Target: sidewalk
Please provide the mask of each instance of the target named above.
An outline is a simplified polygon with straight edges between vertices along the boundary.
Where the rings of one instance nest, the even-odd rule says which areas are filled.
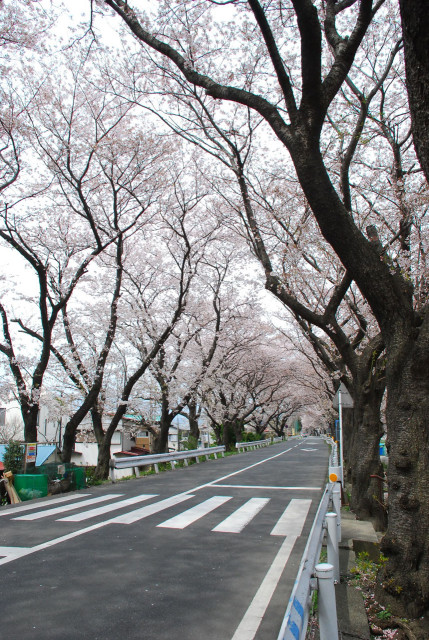
[[[374,552],[374,559],[377,558],[377,546],[379,538],[371,522],[357,520],[352,512],[342,509],[341,526],[342,540],[339,545],[340,567],[341,578],[349,574],[355,562],[356,554],[366,550],[370,555]],[[362,595],[360,591],[342,581],[335,587],[336,591],[337,613],[341,640],[370,640],[370,634],[367,616]]]

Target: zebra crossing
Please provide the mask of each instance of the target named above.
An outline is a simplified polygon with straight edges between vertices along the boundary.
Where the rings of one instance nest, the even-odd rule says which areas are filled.
[[[105,516],[109,518],[103,524],[124,524],[129,525],[163,512],[195,498],[195,494],[189,493],[178,494],[167,498],[158,499],[158,494],[142,494],[121,500],[122,493],[110,493],[98,497],[82,496],[74,502],[68,496],[39,504],[39,510],[33,505],[19,509],[6,510],[13,522],[32,522],[53,517],[59,523],[77,523]],[[216,495],[202,500],[166,519],[155,524],[156,528],[182,530],[195,524],[224,505],[228,505],[230,513],[210,530],[216,533],[224,533],[237,534],[242,532],[273,499],[268,497],[250,497],[243,504],[243,498],[235,497],[231,495]],[[299,536],[306,520],[312,501],[311,499],[300,499],[292,498],[272,526],[270,536]],[[113,513],[130,507],[138,507],[116,515]],[[149,505],[139,506],[142,502],[151,501]],[[29,511],[22,515],[14,515],[25,510]]]

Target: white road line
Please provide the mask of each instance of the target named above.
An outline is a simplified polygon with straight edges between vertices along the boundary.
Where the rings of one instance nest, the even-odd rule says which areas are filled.
[[[33,547],[25,548],[16,548],[20,549],[19,554],[10,554],[8,557],[0,558],[0,565],[8,563],[26,555],[29,555],[56,545],[100,528],[111,522],[109,521],[110,520],[95,524],[85,528],[40,544]]]
[[[271,456],[251,465],[248,466],[238,471],[236,471],[205,484],[199,486],[191,490],[194,491],[201,490],[201,489],[215,485],[216,487],[218,482],[221,482],[229,478],[242,473],[260,465],[270,461],[291,451],[295,447],[291,447],[285,450],[278,454]]]
[[[320,491],[320,487],[305,487],[299,486],[301,487],[291,486],[274,486],[252,485],[244,485],[222,484],[216,484],[214,488],[220,487],[221,488],[232,488],[249,489],[256,490],[254,489],[271,490],[297,490],[316,491]]]
[[[287,536],[282,544],[275,558],[245,614],[234,634],[232,640],[253,640],[256,634],[268,606],[274,593],[293,548],[297,538],[294,536]]]
[[[21,547],[12,548],[8,547],[8,556],[0,559],[0,565],[6,564],[15,560],[23,556],[35,553],[101,528],[109,524],[123,523],[128,524],[174,505],[180,502],[195,497],[192,495],[186,494],[181,494],[161,501],[153,505],[149,505],[133,512],[107,520],[59,537],[29,548],[19,548]]]
[[[77,494],[63,496],[46,501],[33,503],[29,504],[21,503],[17,506],[13,508],[4,509],[0,509],[0,516],[8,515],[13,514],[24,511],[33,510],[47,506],[77,499],[89,496],[90,494],[85,493],[77,495]]]
[[[51,509],[44,510],[34,513],[14,518],[12,520],[35,520],[65,512],[89,506],[94,504],[112,499],[113,498],[120,497],[124,494],[107,494],[100,497],[93,498],[76,503],[65,505]]]
[[[262,509],[270,500],[269,498],[251,498],[244,504],[218,525],[211,531],[229,533],[240,533],[244,528]]]
[[[157,497],[157,494],[143,494],[138,496],[115,502],[111,504],[105,505],[66,517],[58,519],[59,522],[79,522],[85,520],[119,509],[145,501],[152,498]]]
[[[162,528],[183,529],[222,505],[233,498],[230,496],[214,496],[191,508],[165,521],[157,526]]]
[[[0,556],[10,557],[13,559],[20,557],[27,554],[29,548],[25,547],[12,547],[0,546]]]
[[[311,499],[306,500],[292,499],[275,526],[271,532],[271,535],[290,536],[300,537],[311,503]]]
[[[179,494],[133,511],[124,515],[116,517],[106,522],[109,524],[113,523],[116,524],[131,524],[135,522],[159,512],[165,509],[180,503],[194,497],[192,494]]]

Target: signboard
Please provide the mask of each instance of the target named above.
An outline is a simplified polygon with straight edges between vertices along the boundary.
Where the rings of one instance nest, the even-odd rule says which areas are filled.
[[[338,390],[333,399],[333,407],[338,410],[339,408],[339,397],[341,393],[341,404],[342,408],[353,408],[354,405],[352,397],[343,383],[341,383]]]
[[[36,462],[37,452],[37,443],[32,443],[30,444],[26,444],[25,453],[25,463],[34,463]]]

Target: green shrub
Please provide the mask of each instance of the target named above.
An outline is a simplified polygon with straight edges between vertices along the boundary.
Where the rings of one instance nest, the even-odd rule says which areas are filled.
[[[250,442],[259,441],[263,439],[263,436],[255,432],[243,431],[241,435],[241,441],[244,442]]]
[[[14,475],[19,473],[22,471],[24,463],[24,446],[16,441],[10,441],[6,446],[3,462],[5,471],[11,471]]]

